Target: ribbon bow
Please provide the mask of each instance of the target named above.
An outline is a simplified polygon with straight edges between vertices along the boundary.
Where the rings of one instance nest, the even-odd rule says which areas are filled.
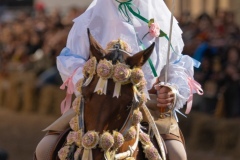
[[[196,81],[190,77],[188,77],[188,84],[190,88],[190,96],[187,102],[187,108],[185,112],[187,114],[189,114],[190,110],[191,112],[193,97],[193,91],[194,91],[199,95],[203,95],[204,92],[203,91],[200,84]]]
[[[67,88],[68,86],[65,99],[61,102],[61,113],[63,114],[68,110],[70,109],[72,99],[72,95],[74,92],[74,85],[72,81],[73,76],[74,75],[76,71],[74,71],[73,75],[71,75],[60,87],[60,89],[64,90],[66,86]]]
[[[139,18],[147,23],[148,23],[148,20],[140,15],[140,13],[139,9],[135,6],[134,5],[132,2],[132,0],[130,0],[123,2],[116,0],[119,4],[118,8],[119,12],[127,18],[126,22],[127,20],[127,22],[131,22],[131,19],[128,13],[128,11],[132,13],[135,16]],[[137,12],[133,10],[132,6],[134,6],[136,8]]]

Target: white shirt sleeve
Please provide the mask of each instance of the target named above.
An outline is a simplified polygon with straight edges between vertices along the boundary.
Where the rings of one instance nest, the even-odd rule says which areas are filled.
[[[82,70],[85,63],[88,60],[89,56],[89,44],[87,36],[87,31],[86,29],[86,34],[81,35],[78,35],[78,28],[79,24],[77,21],[73,26],[68,36],[67,44],[60,54],[57,58],[57,67],[64,83],[68,78],[70,78],[71,76],[74,87],[78,81],[79,80],[83,78]],[[78,94],[76,93],[76,89],[75,88],[75,94]]]
[[[194,60],[190,57],[186,55],[182,55],[180,59],[173,61],[170,62],[169,68],[168,79],[168,83],[169,83],[175,87],[178,91],[177,96],[175,109],[179,109],[182,108],[189,98],[192,93],[190,87],[188,83],[188,78],[192,78],[193,79],[194,70],[193,69],[194,64]],[[161,72],[160,79],[160,81],[164,81],[165,68],[165,66]]]

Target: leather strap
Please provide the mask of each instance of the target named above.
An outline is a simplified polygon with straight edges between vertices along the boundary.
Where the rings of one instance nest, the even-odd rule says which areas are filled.
[[[81,112],[77,114],[79,114],[79,127],[82,131],[83,134],[85,130],[84,123],[84,99],[85,98],[81,97],[80,110],[79,112]]]

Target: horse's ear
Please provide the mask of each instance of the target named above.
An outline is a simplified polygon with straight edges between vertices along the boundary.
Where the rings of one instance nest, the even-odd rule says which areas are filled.
[[[98,61],[103,58],[106,54],[105,50],[101,47],[99,43],[94,39],[90,32],[89,28],[87,29],[89,41],[90,47],[90,55],[96,57],[97,61]]]
[[[151,55],[155,45],[155,43],[152,43],[148,48],[139,52],[131,57],[128,57],[126,61],[127,64],[130,65],[131,69],[133,67],[139,67],[143,66],[145,62],[149,59],[150,55]]]

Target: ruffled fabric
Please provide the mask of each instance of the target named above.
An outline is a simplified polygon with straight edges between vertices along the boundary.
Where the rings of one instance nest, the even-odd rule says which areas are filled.
[[[82,70],[87,58],[86,55],[78,54],[76,54],[69,49],[70,48],[64,47],[57,59],[57,67],[62,78],[63,82],[66,82],[70,77],[73,84],[75,94],[77,95],[79,94],[77,90],[76,85],[79,80],[83,78]]]
[[[191,57],[184,55],[182,57],[180,62],[176,64],[170,64],[169,66],[168,83],[169,83],[174,86],[175,86],[178,91],[177,95],[176,106],[175,104],[175,109],[181,109],[187,101],[190,96],[190,88],[188,84],[188,77],[194,78],[193,77],[194,72],[193,67],[193,63],[194,63]],[[164,67],[161,73],[162,76],[159,77],[160,81],[164,81],[164,79],[165,67]],[[173,63],[172,61],[171,63]]]

